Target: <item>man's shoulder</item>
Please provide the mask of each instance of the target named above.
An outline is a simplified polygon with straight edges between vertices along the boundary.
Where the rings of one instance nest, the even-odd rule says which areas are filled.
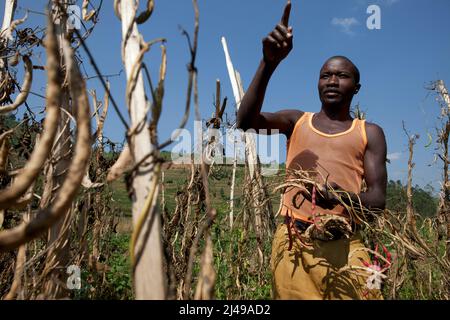
[[[289,121],[290,124],[293,128],[298,121],[305,113],[304,111],[297,109],[284,109],[279,111],[276,113],[280,116],[282,116]]]
[[[368,144],[376,143],[376,144],[385,142],[385,136],[382,127],[377,124],[369,122],[366,121],[366,126],[365,124],[366,129],[366,133]]]
[[[281,117],[288,121],[286,122],[285,122],[287,126],[287,130],[285,132],[286,137],[289,139],[296,125],[299,120],[305,113],[305,112],[298,109],[284,109],[277,112],[278,117],[279,116],[283,116]]]
[[[297,109],[284,109],[277,112],[284,115],[287,117],[291,120],[295,122],[305,113],[304,111]]]
[[[375,123],[368,122],[366,121],[365,125],[367,134],[371,133],[372,134],[378,135],[379,134],[383,134],[384,136],[384,132],[382,128],[382,127]]]

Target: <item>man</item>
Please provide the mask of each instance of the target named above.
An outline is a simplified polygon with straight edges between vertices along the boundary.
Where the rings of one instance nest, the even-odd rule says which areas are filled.
[[[315,222],[316,216],[351,217],[332,190],[345,190],[345,202],[360,201],[367,210],[384,209],[387,177],[386,170],[386,144],[383,131],[379,126],[351,117],[350,108],[353,96],[361,89],[359,70],[347,57],[336,56],[327,60],[321,69],[318,85],[319,96],[322,104],[320,112],[315,114],[298,110],[283,110],[273,113],[261,112],[266,89],[271,76],[280,62],[289,54],[293,46],[293,29],[288,25],[291,5],[288,0],[280,23],[275,28],[263,41],[263,58],[241,103],[237,118],[237,126],[242,129],[277,129],[288,138],[286,166],[289,174],[293,170],[306,170],[317,183],[312,190],[308,185],[303,189],[291,188],[284,193],[282,214],[287,223],[278,225],[272,246],[271,266],[273,273],[273,290],[275,298],[288,299],[382,299],[380,291],[369,284],[371,274],[363,269],[371,261],[358,231],[358,224],[353,223],[351,238],[337,236],[329,239],[313,239],[310,245],[301,240],[309,226]],[[364,179],[366,186],[365,191],[361,192]]]

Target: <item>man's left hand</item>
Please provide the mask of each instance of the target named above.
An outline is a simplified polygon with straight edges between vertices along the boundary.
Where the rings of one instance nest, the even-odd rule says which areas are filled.
[[[331,183],[325,184],[316,185],[315,196],[315,204],[320,207],[324,209],[333,209],[336,205],[340,203],[336,195],[332,190],[341,190],[340,186],[332,181]],[[309,193],[305,192],[304,195],[308,200],[312,202],[313,185],[307,187]]]

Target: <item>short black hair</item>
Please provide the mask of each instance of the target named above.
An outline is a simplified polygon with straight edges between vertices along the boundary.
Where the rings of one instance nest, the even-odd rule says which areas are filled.
[[[347,57],[339,55],[335,55],[337,56],[333,56],[327,59],[324,64],[331,60],[338,59],[344,60],[351,64],[353,68],[353,72],[356,84],[359,84],[360,80],[360,74],[359,70],[353,62]]]

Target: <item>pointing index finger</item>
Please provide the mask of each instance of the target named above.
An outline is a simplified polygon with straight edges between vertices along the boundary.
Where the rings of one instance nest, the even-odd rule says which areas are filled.
[[[286,5],[284,9],[283,15],[281,20],[281,24],[285,26],[286,27],[288,27],[290,14],[291,8],[291,0],[288,0]]]

